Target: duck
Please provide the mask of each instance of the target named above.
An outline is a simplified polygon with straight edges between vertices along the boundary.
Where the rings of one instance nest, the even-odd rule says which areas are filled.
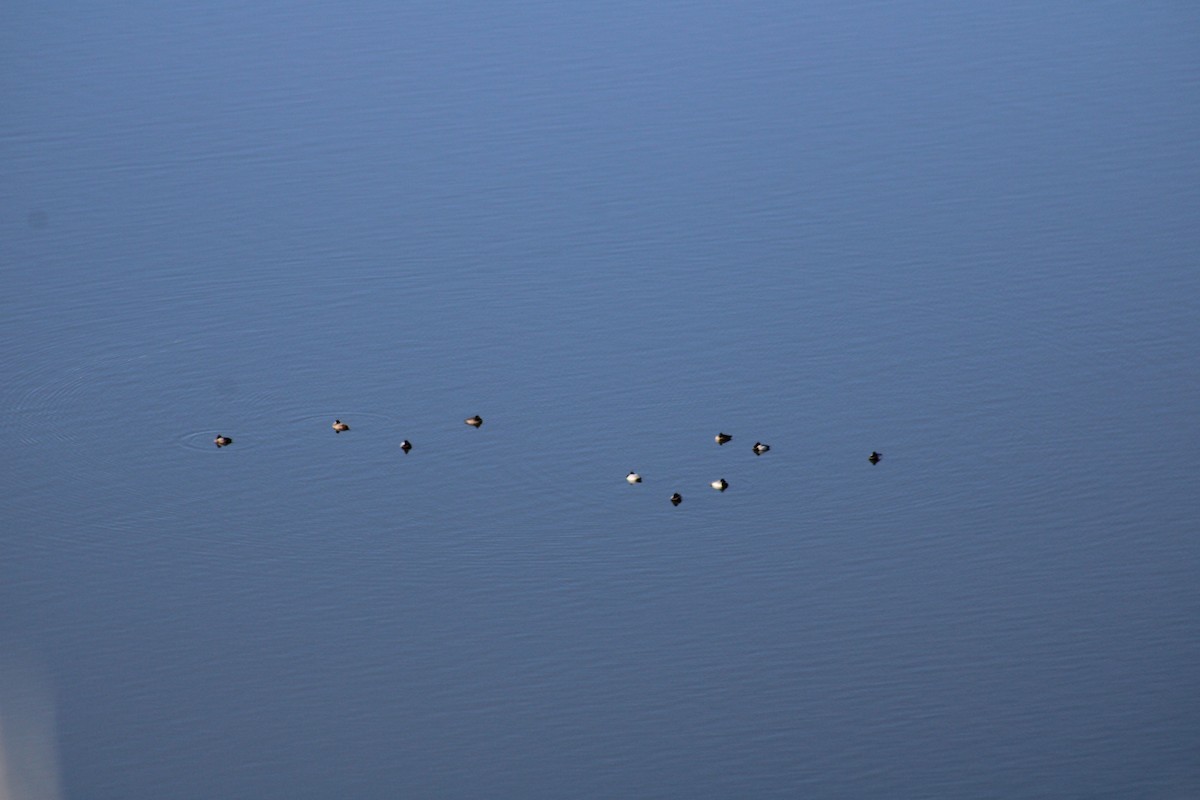
[[[350,430],[349,424],[344,423],[338,418],[332,425],[332,429],[337,433]]]
[[[724,492],[728,486],[728,482],[723,478],[716,481],[714,481],[710,484],[712,488],[720,492]]]
[[[411,443],[406,439],[401,442],[399,446],[401,450],[407,454],[412,448]]]
[[[766,444],[757,441],[753,447],[753,452],[757,455],[761,455],[766,452],[770,451],[770,446]]]
[[[674,506],[678,506],[682,501],[682,496],[678,492],[671,494],[670,501]]]
[[[630,471],[626,478],[627,482],[634,484],[642,482],[642,477],[634,471]]]
[[[220,448],[232,444],[233,442],[232,438],[223,435],[219,435],[215,437],[214,442],[217,448]]]
[[[882,458],[882,454],[873,450],[867,460],[874,465],[878,463]]]
[[[717,445],[722,445],[727,442],[732,440],[733,437],[731,435],[724,433],[719,433],[714,437]]]
[[[480,416],[476,415],[463,421],[465,422],[465,424],[473,427],[478,428],[483,424],[483,420]]]

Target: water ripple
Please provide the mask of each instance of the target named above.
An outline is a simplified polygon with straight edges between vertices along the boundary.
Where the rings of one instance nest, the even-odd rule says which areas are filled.
[[[208,452],[226,449],[224,447],[218,448],[215,444],[215,438],[220,435],[229,437],[234,441],[225,447],[234,447],[240,450],[254,448],[262,443],[252,437],[235,436],[224,429],[206,429],[180,435],[176,440],[176,444],[184,449]]]
[[[112,401],[113,387],[105,378],[111,375],[129,371],[136,356],[111,354],[65,367],[51,358],[31,357],[27,371],[11,376],[12,396],[2,399],[18,444],[33,445],[55,442],[77,443],[85,438],[86,427],[78,422],[80,408],[99,408]]]

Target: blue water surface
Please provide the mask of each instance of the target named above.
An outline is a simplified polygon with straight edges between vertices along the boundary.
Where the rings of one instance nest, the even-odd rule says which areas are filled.
[[[0,25],[0,407],[6,430],[0,480],[0,796],[82,798],[739,798],[1194,797],[1200,795],[1200,502],[1192,459],[1200,443],[1200,227],[1200,8],[1188,4],[768,2],[750,4],[234,3],[24,4]]]

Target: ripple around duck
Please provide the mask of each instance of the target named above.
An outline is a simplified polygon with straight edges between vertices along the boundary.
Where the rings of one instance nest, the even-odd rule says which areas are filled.
[[[244,392],[232,379],[225,379],[218,388],[224,395],[223,401],[214,405],[222,409],[218,412],[214,406],[205,406],[201,412],[205,421],[218,423],[220,427],[207,427],[177,435],[175,443],[188,450],[215,451],[228,449],[215,447],[214,439],[220,434],[234,440],[230,447],[239,450],[258,447],[282,436],[278,423],[279,409],[287,407],[284,396],[275,388],[254,392]]]
[[[176,440],[176,444],[186,449],[213,452],[230,448],[243,449],[254,448],[262,443],[252,437],[241,435],[235,435],[226,429],[206,429],[181,435]],[[233,440],[230,445],[218,448],[215,444],[215,438],[219,435],[227,436]]]

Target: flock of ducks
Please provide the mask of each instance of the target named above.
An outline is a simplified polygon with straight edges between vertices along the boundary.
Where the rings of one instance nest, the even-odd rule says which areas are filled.
[[[760,456],[771,450],[770,445],[757,440],[752,449],[756,456]],[[728,488],[729,484],[723,477],[710,483],[711,488],[722,493]],[[733,436],[720,431],[714,438],[717,445],[723,445],[732,440]],[[626,481],[632,485],[642,483],[642,477],[635,471],[631,470],[626,477]],[[867,460],[873,465],[877,464],[882,458],[882,454],[873,450]],[[669,498],[671,503],[675,506],[679,506],[683,499],[681,493],[675,492]]]
[[[723,477],[710,483],[711,488],[722,493],[727,489],[729,484]],[[723,445],[732,440],[733,436],[720,431],[714,438],[715,442],[719,445]],[[756,441],[753,451],[757,457],[770,450],[770,446],[761,442]],[[631,470],[626,477],[626,481],[631,484],[642,483],[642,477],[635,471]],[[681,493],[675,492],[670,497],[670,502],[675,506],[680,505],[683,499]]]
[[[216,435],[214,443],[218,449],[233,444],[233,439],[223,435]],[[770,451],[770,446],[757,440],[752,449],[756,457]],[[729,484],[723,477],[711,482],[710,486],[716,491],[723,492],[728,488]],[[350,425],[336,418],[331,427],[338,434],[350,430]],[[721,446],[731,441],[733,436],[720,431],[714,438],[717,445]],[[478,429],[483,423],[482,417],[476,415],[464,420],[464,424]],[[636,471],[631,470],[626,477],[626,481],[632,485],[642,483],[642,478]],[[878,464],[882,458],[882,454],[873,450],[867,460],[873,465]],[[683,499],[681,493],[675,492],[670,497],[670,502],[675,506],[680,505]],[[406,439],[399,444],[400,449],[406,454],[412,449],[412,444]]]
[[[219,449],[231,445],[234,441],[230,437],[218,434],[214,440],[215,446]],[[350,430],[350,425],[336,418],[331,427],[336,434]],[[483,419],[478,415],[463,420],[465,424],[478,429],[483,423]],[[412,448],[412,444],[406,439],[399,444],[401,450],[407,454]]]

